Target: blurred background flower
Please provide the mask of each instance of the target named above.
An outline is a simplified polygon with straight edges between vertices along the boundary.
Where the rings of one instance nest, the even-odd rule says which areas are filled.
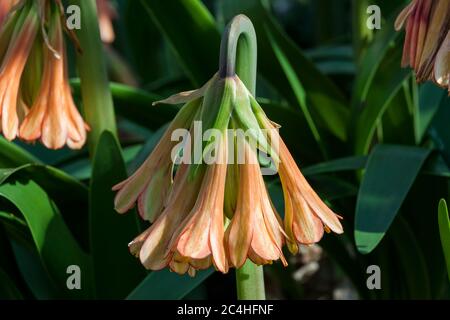
[[[413,0],[408,6],[404,8],[397,18],[395,25],[396,30],[400,30],[405,24],[406,33],[403,51],[402,66],[411,66],[416,72],[417,81],[422,82],[429,80],[433,81],[442,87],[448,89],[450,94],[449,81],[449,49],[450,11],[450,2],[445,0]]]

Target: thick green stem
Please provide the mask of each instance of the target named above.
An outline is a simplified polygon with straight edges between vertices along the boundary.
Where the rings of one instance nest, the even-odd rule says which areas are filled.
[[[227,27],[222,38],[220,56],[219,75],[222,77],[233,76],[237,74],[250,92],[255,96],[256,84],[257,56],[257,46],[255,30],[252,23],[246,16],[241,14],[233,18],[233,19]]]
[[[265,292],[263,272],[263,267],[255,265],[249,259],[244,265],[244,266],[236,270],[236,281],[238,300],[265,300]]]
[[[230,77],[237,74],[252,94],[255,95],[256,85],[257,53],[257,46],[255,30],[250,20],[245,15],[237,15],[231,22],[226,29],[222,39],[221,48],[219,74],[222,77]],[[265,300],[265,293],[263,271],[263,267],[254,264],[248,260],[243,267],[236,270],[236,282],[238,299],[243,300]]]
[[[96,0],[70,0],[71,4],[79,6],[81,13],[81,29],[75,31],[79,40],[82,53],[77,55],[77,62],[79,74],[81,82],[81,92],[84,114],[86,121],[90,127],[90,131],[88,140],[90,153],[93,154],[102,132],[106,130],[110,131],[117,136],[117,132],[113,101],[109,87],[103,45],[100,36],[97,13]]]

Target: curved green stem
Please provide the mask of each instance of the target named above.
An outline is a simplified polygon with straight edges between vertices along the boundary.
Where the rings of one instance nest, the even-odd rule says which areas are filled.
[[[255,96],[256,84],[257,56],[257,46],[256,35],[252,22],[244,15],[237,15],[230,23],[227,27],[223,36],[221,45],[219,75],[222,77],[231,77],[237,74],[250,92]],[[263,267],[253,264],[249,259],[242,267],[236,270],[236,282],[238,299],[243,300],[265,300],[265,295],[263,271]]]
[[[70,0],[70,4],[79,6],[81,13],[81,29],[76,32],[82,51],[77,57],[77,62],[81,83],[81,92],[84,114],[86,121],[90,127],[90,131],[88,141],[90,154],[92,155],[103,131],[108,130],[117,136],[117,131],[113,101],[109,87],[103,45],[100,36],[97,13],[96,1],[92,0]]]
[[[255,96],[256,82],[257,58],[257,49],[256,34],[253,25],[249,19],[249,18],[241,14],[233,18],[233,19],[227,27],[222,38],[220,53],[219,75],[222,77],[231,77],[237,74],[250,92]]]

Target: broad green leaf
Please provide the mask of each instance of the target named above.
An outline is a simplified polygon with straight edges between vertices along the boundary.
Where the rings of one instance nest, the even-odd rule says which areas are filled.
[[[414,232],[403,218],[399,217],[396,222],[392,226],[392,237],[394,245],[396,249],[396,255],[400,264],[399,269],[405,281],[404,285],[407,287],[407,298],[414,299],[430,299],[431,297],[430,282],[426,262],[421,249],[414,234]]]
[[[16,300],[23,299],[23,297],[19,290],[16,286],[14,282],[5,271],[0,268],[0,300]]]
[[[305,163],[307,163],[321,159],[320,155],[321,153],[319,147],[315,141],[313,136],[308,128],[305,118],[302,116],[301,111],[273,101],[265,99],[256,99],[264,111],[271,120],[281,125],[280,132],[281,137],[288,147],[293,156],[300,159]],[[301,144],[297,143],[301,140]]]
[[[40,300],[56,299],[63,296],[55,284],[54,280],[51,278],[49,273],[46,269],[38,253],[35,248],[29,248],[24,246],[12,239],[11,241],[11,245],[15,260],[16,260],[18,269],[27,287],[31,293],[33,298]],[[82,277],[87,276],[86,272],[82,273]]]
[[[415,147],[387,145],[377,145],[373,150],[369,157],[359,191],[356,208],[355,227],[355,239],[358,251],[364,254],[371,252],[381,240],[391,224],[416,178],[420,171],[431,150]]]
[[[302,168],[302,171],[305,176],[311,176],[323,174],[335,173],[345,171],[354,171],[366,168],[368,156],[354,156],[352,157],[348,157],[336,159],[320,163]],[[439,177],[450,178],[450,170],[449,168],[443,159],[438,153],[429,157],[422,169],[421,174],[435,176]]]
[[[93,166],[90,190],[90,209],[89,219],[90,223],[91,251],[93,266],[93,274],[95,285],[95,294],[97,298],[108,299],[122,299],[129,293],[144,276],[144,269],[140,264],[129,252],[127,245],[132,239],[138,235],[138,227],[136,217],[133,212],[123,215],[118,214],[114,209],[114,194],[112,187],[127,177],[125,166],[120,148],[116,139],[110,132],[104,131],[101,136],[93,160]]]
[[[331,176],[325,175],[316,175],[308,179],[310,183],[319,194],[323,198],[331,201],[342,198],[353,196],[357,194],[358,190],[356,186],[348,181]]]
[[[400,69],[401,57],[401,47],[395,47],[383,61],[378,69],[373,82],[369,89],[369,94],[364,102],[365,106],[357,118],[353,134],[355,142],[355,150],[356,154],[366,154],[372,141],[377,126],[381,121],[383,115],[390,103],[402,87],[402,83],[406,80],[410,73],[409,69]]]
[[[302,169],[303,174],[308,175],[313,175],[343,171],[349,171],[361,169],[365,167],[367,160],[367,156],[355,156],[353,157],[348,157],[336,159],[320,163],[306,167]]]
[[[28,239],[24,241],[30,244],[29,247],[32,248],[32,241],[25,221],[21,221],[20,224],[15,221],[11,221],[9,218],[11,214],[0,211],[0,269],[7,274],[8,278],[10,279],[25,298],[32,297],[21,275],[10,243],[13,238],[9,235],[15,232],[15,229],[28,235]],[[2,215],[6,215],[8,218],[4,219]]]
[[[211,275],[215,270],[211,268],[209,269],[197,272],[196,277],[190,277],[186,275],[181,276],[166,269],[159,271],[152,272],[128,295],[127,300],[179,300],[183,298]]]
[[[254,24],[258,38],[258,70],[276,89],[294,105],[298,104],[303,98],[298,86],[299,82],[304,90],[306,101],[313,118],[321,128],[328,131],[341,140],[345,141],[347,137],[347,123],[350,114],[347,101],[337,87],[308,60],[294,43],[283,32],[281,28],[263,6],[257,1],[251,1],[255,4],[245,11]]]
[[[153,106],[152,103],[156,101],[161,100],[161,96],[139,89],[122,84],[111,82],[110,84],[110,88],[114,101],[115,109],[118,114],[143,126],[150,129],[155,130],[169,121],[174,118],[179,109],[179,106],[169,105],[160,106],[162,105]],[[80,95],[80,80],[76,78],[71,80],[71,85],[76,95]]]
[[[411,97],[411,89],[409,84],[412,80],[408,81],[404,81],[402,87],[391,100],[386,108],[386,110],[382,116],[381,124],[377,126],[378,132],[378,143],[392,144],[413,145],[415,144],[415,140],[413,110],[413,105]]]
[[[447,266],[447,272],[450,281],[450,221],[446,202],[443,198],[439,203],[438,216],[438,221],[440,233],[441,241],[442,245]]]
[[[29,153],[20,147],[11,142],[9,142],[0,135],[0,168],[14,167],[22,165],[29,163],[40,163],[40,161]]]
[[[325,141],[322,139],[316,124],[308,108],[306,97],[306,93],[304,88],[300,80],[283,51],[282,51],[270,29],[266,29],[267,33],[275,54],[288,80],[292,90],[296,98],[298,106],[300,107],[310,130],[315,139],[317,144],[319,145],[324,156],[326,156],[326,150]]]
[[[448,120],[450,117],[450,98],[444,96],[444,99],[439,107],[439,109],[436,114],[432,121],[431,125],[428,131],[429,135],[432,139],[435,147],[439,150],[447,163],[450,164],[450,132],[448,124]]]
[[[32,180],[40,186],[56,204],[68,226],[84,250],[87,250],[88,246],[87,204],[88,192],[87,187],[68,174],[60,170],[50,166],[37,164],[27,164],[15,168],[7,169],[0,169],[0,184],[13,178],[18,180],[23,179]]]
[[[191,81],[197,86],[201,85],[211,78],[218,69],[218,61],[220,42],[220,35],[216,28],[214,19],[210,13],[200,0],[163,1],[141,0],[142,3],[153,21],[165,38],[170,44],[172,49]]]
[[[22,178],[17,180],[10,179],[5,183],[0,186],[0,197],[4,198],[12,203],[23,215],[29,227],[37,250],[46,269],[56,285],[64,296],[76,298],[89,297],[91,284],[90,277],[90,268],[88,256],[83,251],[71,233],[55,205],[44,191],[36,182]],[[84,275],[81,279],[82,290],[69,290],[66,285],[67,277],[66,269],[72,265],[76,265],[80,267]]]
[[[433,83],[428,82],[420,86],[419,99],[416,113],[415,118],[415,128],[416,142],[420,143],[424,136],[434,117],[439,109],[439,107],[445,103],[445,91],[440,88]]]
[[[62,171],[63,171],[80,180],[86,180],[90,178],[92,171],[92,167],[91,162],[87,159],[82,159],[69,163],[61,167]],[[139,153],[142,146],[140,145],[134,145],[123,149],[124,162],[129,163]]]
[[[360,64],[360,68],[357,73],[357,76],[355,80],[353,100],[353,108],[359,108],[369,95],[370,88],[373,84],[373,82],[377,82],[375,75],[381,67],[382,61],[385,59],[392,47],[396,45],[401,51],[401,45],[395,43],[401,33],[394,31],[394,23],[396,16],[394,13],[379,32],[375,33],[374,38],[362,59]],[[400,63],[395,69],[397,71],[400,67]]]

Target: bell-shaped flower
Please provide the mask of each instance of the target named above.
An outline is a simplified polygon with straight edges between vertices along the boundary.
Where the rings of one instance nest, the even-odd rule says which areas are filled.
[[[84,122],[73,100],[68,79],[66,51],[63,35],[62,14],[59,1],[41,0],[37,1],[20,1],[12,8],[0,30],[0,131],[9,141],[18,137],[29,142],[41,141],[47,148],[58,149],[67,145],[73,149],[79,149],[85,144],[88,127]]]
[[[287,266],[287,263],[283,255],[282,250],[285,235],[280,223],[281,220],[273,206],[270,199],[263,179],[255,150],[247,142],[243,142],[244,162],[238,165],[239,168],[238,173],[239,179],[236,208],[234,215],[227,229],[225,241],[227,246],[230,264],[237,268],[241,267],[248,258],[258,265],[267,264],[279,259]]]
[[[49,35],[49,43],[52,49],[44,45],[44,68],[39,92],[30,109],[20,126],[19,135],[21,139],[31,142],[39,140],[49,149],[60,149],[66,144],[73,149],[80,149],[85,143],[88,128],[78,111],[73,100],[68,80],[65,49],[62,26],[60,22],[59,13],[54,13],[51,17]]]
[[[238,77],[222,77],[217,74],[200,89],[180,93],[158,103],[185,103],[150,156],[132,176],[113,188],[118,191],[115,202],[117,211],[125,212],[137,202],[140,215],[153,223],[147,230],[130,243],[130,251],[139,257],[142,264],[148,269],[157,270],[166,267],[177,273],[194,275],[197,270],[204,269],[212,265],[221,272],[227,272],[230,267],[240,268],[248,259],[259,265],[266,264],[279,260],[286,265],[282,250],[286,240],[292,248],[300,243],[307,244],[317,242],[326,228],[341,234],[342,228],[337,217],[322,201],[304,179],[283,142],[279,151],[279,139],[277,128],[267,119],[256,101]],[[286,232],[268,194],[258,156],[260,152],[271,157],[275,166],[279,166],[286,202],[285,224]],[[187,141],[180,143],[172,141],[174,130],[185,128]],[[180,165],[173,162],[176,157],[183,160]],[[172,171],[176,171],[175,180],[171,181]],[[237,139],[241,132],[244,138]],[[199,122],[202,128],[195,127]]]
[[[339,234],[343,232],[342,226],[339,220],[340,216],[334,213],[321,199],[313,189],[302,174],[291,154],[276,129],[277,126],[268,119],[261,108],[254,99],[252,104],[262,127],[268,130],[271,142],[278,144],[279,164],[279,174],[283,190],[285,206],[284,225],[284,229],[287,235],[287,243],[289,248],[292,253],[298,253],[298,245],[303,244],[312,244],[317,242],[322,238],[324,231],[332,231]]]
[[[396,30],[400,30],[404,25],[406,32],[403,51],[402,66],[410,66],[415,70],[417,81],[422,82],[429,80],[433,81],[443,87],[448,89],[448,81],[445,81],[446,76],[448,80],[448,70],[449,66],[448,59],[448,35],[450,23],[450,1],[446,0],[412,0],[410,4],[404,8],[397,18],[395,25]]]
[[[20,119],[19,114],[26,113],[27,109],[20,97],[20,88],[22,76],[37,33],[39,29],[39,21],[37,7],[33,4],[25,4],[21,10],[11,14],[0,30],[0,57],[1,61],[0,74],[0,131],[8,140],[12,140],[16,138],[18,134]]]

